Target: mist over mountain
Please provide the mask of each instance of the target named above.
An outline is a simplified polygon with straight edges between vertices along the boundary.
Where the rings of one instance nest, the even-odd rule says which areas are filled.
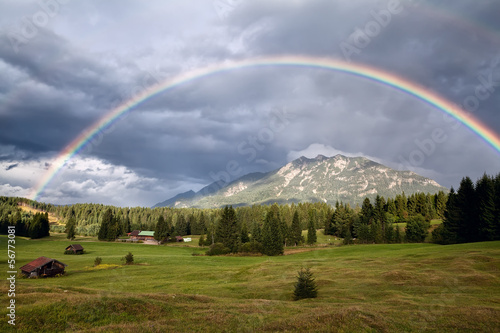
[[[373,199],[378,195],[386,197],[393,197],[403,192],[408,195],[420,192],[433,194],[442,191],[449,191],[430,178],[426,178],[410,171],[398,171],[363,157],[348,157],[341,155],[330,157],[319,155],[312,159],[301,157],[276,170],[266,173],[254,173],[246,175],[228,184],[222,186],[218,183],[213,183],[196,193],[192,191],[180,194],[163,202],[157,204],[153,207],[170,207],[183,208],[187,207],[206,208],[218,208],[226,205],[243,206],[258,204],[270,204],[276,202],[281,204],[305,202],[323,202],[334,205],[337,200],[352,205],[361,204],[365,197]]]

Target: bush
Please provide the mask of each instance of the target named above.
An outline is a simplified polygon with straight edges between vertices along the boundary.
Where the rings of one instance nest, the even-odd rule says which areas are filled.
[[[229,248],[224,246],[224,244],[220,243],[216,243],[212,245],[211,245],[209,250],[205,254],[211,256],[216,255],[222,255],[230,253],[231,251]]]
[[[94,263],[94,267],[98,266],[102,263],[102,259],[100,257],[96,257]]]
[[[198,244],[200,247],[205,245],[205,239],[203,235],[202,234],[199,240],[199,243]]]
[[[262,244],[256,241],[252,241],[240,245],[239,252],[246,253],[262,253],[263,249],[262,248]]]
[[[64,253],[66,255],[71,255],[76,254],[71,250],[65,250]]]
[[[122,258],[122,260],[124,260],[126,265],[130,265],[133,264],[134,260],[133,255],[130,251],[127,255]]]
[[[312,273],[309,268],[305,269],[302,268],[298,273],[297,280],[295,285],[294,296],[294,300],[298,300],[308,298],[317,298],[317,288]]]

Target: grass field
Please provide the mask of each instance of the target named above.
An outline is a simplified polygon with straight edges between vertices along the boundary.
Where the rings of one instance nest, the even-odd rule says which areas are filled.
[[[36,279],[16,279],[16,330],[23,332],[39,331],[48,332],[72,331],[111,332],[407,332],[478,332],[500,332],[500,242],[491,242],[445,246],[422,244],[328,246],[278,257],[216,257],[196,256],[206,251],[195,246],[197,242],[164,246],[98,242],[89,238],[75,240],[86,248],[87,254],[79,256],[63,255],[64,249],[69,243],[62,234],[40,240],[16,239],[17,268],[42,255],[57,259],[67,264],[66,275],[58,278]],[[319,298],[292,302],[293,286],[297,272],[302,267],[311,267],[319,288]],[[3,282],[0,292],[1,316],[0,331],[9,332],[6,314],[8,286]],[[3,273],[7,271],[6,236],[0,236],[0,252]],[[130,251],[134,254],[135,265],[123,266],[121,258]],[[103,258],[103,269],[92,268],[96,256]]]

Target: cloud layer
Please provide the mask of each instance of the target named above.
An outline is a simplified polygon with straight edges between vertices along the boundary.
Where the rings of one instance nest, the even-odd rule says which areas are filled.
[[[500,23],[494,14],[500,12],[500,3],[492,0],[476,4],[464,0],[440,2],[439,6],[430,1],[333,1],[329,0],[219,1],[192,0],[186,1],[47,1],[4,2],[0,19],[0,71],[4,74],[0,83],[0,195],[27,195],[59,152],[76,137],[115,106],[154,84],[196,68],[228,61],[268,55],[300,55],[334,58],[367,64],[398,75],[428,88],[470,111],[495,131],[500,133]],[[254,171],[270,171],[302,153],[344,154],[368,156],[393,167],[410,169],[432,177],[444,186],[457,186],[462,176],[478,177],[484,173],[496,174],[500,168],[499,154],[464,126],[451,122],[439,111],[408,95],[362,78],[320,69],[269,67],[235,70],[198,79],[163,93],[138,106],[104,135],[97,138],[58,174],[41,195],[40,200],[56,203],[99,202],[130,206],[151,205],[183,191],[200,188],[234,165],[233,178]],[[440,140],[434,140],[438,131]]]

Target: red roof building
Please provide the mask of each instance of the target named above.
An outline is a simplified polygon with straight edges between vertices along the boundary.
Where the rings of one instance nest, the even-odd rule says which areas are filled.
[[[64,270],[67,265],[54,259],[49,258],[42,256],[31,262],[21,267],[20,269],[22,273],[29,277],[48,277],[53,276],[64,273]]]

